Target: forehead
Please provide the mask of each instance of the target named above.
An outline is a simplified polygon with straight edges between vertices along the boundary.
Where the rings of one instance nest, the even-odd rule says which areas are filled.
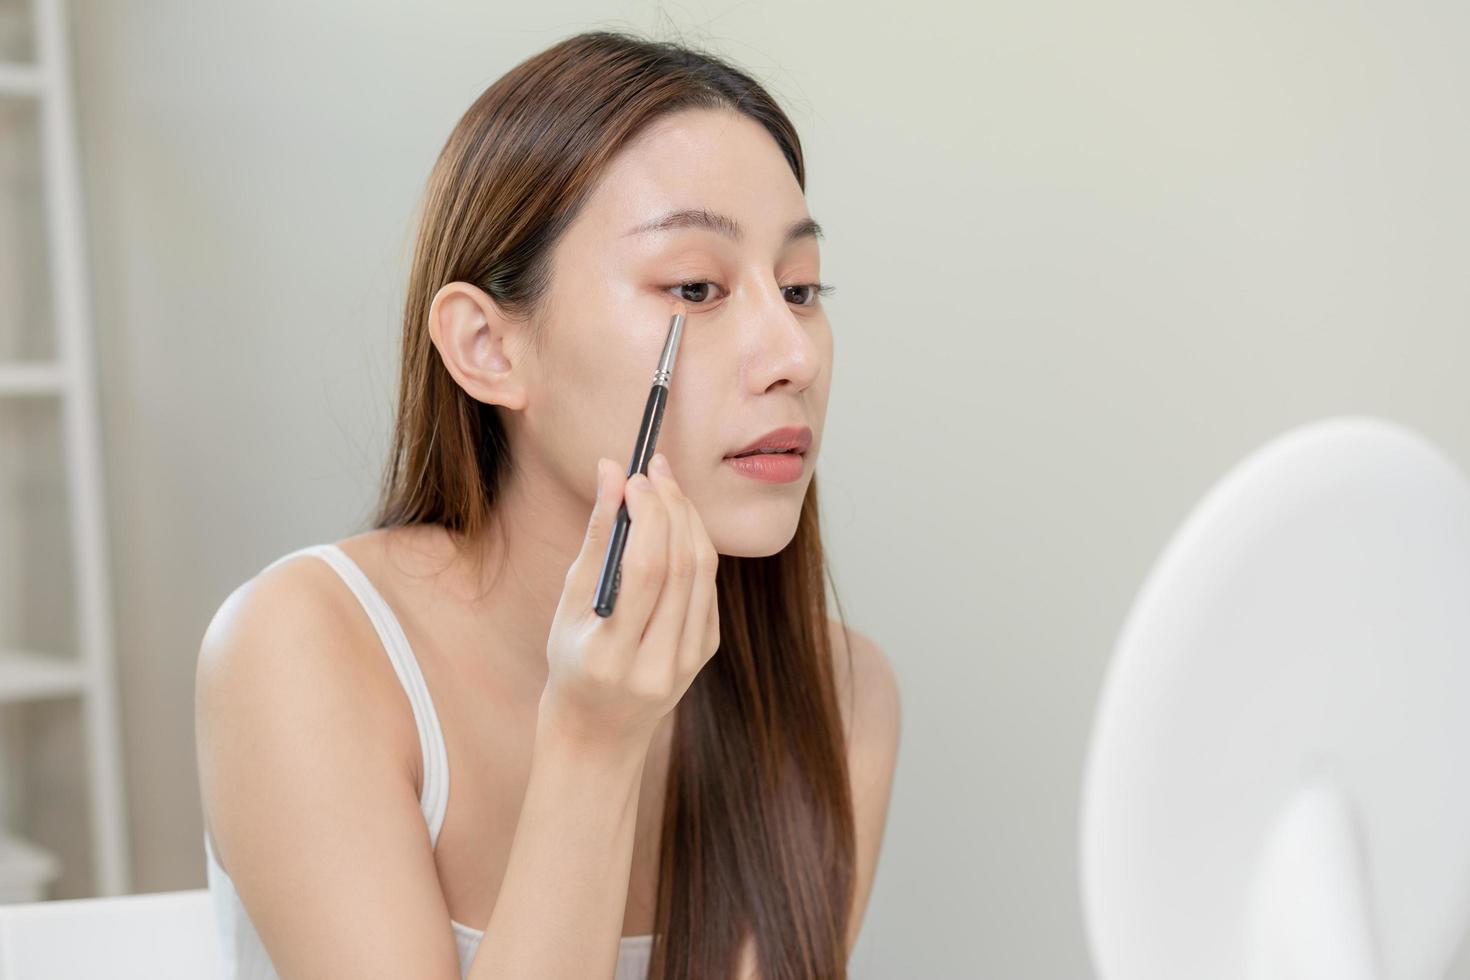
[[[622,149],[610,162],[574,225],[593,238],[634,248],[642,247],[680,232],[626,233],[674,210],[695,208],[732,217],[740,226],[748,243],[769,242],[783,235],[793,220],[808,216],[805,199],[796,178],[774,138],[759,123],[739,112],[696,108],[661,117]]]

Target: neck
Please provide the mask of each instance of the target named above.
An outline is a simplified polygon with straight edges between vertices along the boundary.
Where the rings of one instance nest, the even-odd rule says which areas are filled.
[[[486,637],[492,637],[497,659],[503,657],[528,682],[540,690],[548,674],[547,641],[565,583],[565,574],[580,550],[593,503],[529,460],[506,480],[487,526],[471,538],[455,535],[459,548],[452,558],[452,595],[484,627]]]

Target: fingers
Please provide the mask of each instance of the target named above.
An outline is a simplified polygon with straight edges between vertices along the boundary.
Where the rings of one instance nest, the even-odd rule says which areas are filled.
[[[597,494],[579,553],[568,569],[564,594],[575,599],[584,610],[591,614],[595,588],[619,508],[624,501],[626,480],[614,461],[600,456],[597,466]]]
[[[625,501],[631,519],[622,560],[621,580],[613,614],[604,621],[605,627],[617,636],[619,648],[636,650],[663,586],[669,535],[669,514],[662,498],[646,474],[636,473],[626,479]]]
[[[633,683],[652,694],[670,691],[680,679],[693,677],[718,647],[719,629],[717,581],[718,556],[699,514],[678,485],[662,454],[658,454],[647,475],[626,476],[615,460],[598,459],[599,490],[579,555],[568,570],[566,596],[573,596],[588,615],[620,507],[626,505],[630,519],[622,561],[620,587],[613,615],[598,627],[617,636],[616,646],[633,652],[633,662],[627,665]]]

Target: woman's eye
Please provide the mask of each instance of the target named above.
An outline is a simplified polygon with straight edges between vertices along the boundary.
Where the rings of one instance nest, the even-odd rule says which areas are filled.
[[[688,281],[668,288],[681,290],[681,298],[695,304],[703,304],[708,298],[708,288],[701,289],[698,287],[707,287],[717,285],[709,281]],[[688,291],[692,290],[696,295],[691,296]]]
[[[821,283],[805,283],[785,287],[786,290],[795,290],[797,297],[794,301],[799,305],[811,305],[815,303],[818,297],[830,294],[835,287]]]
[[[818,297],[830,294],[835,287],[820,282],[790,285],[782,289],[787,293],[788,301],[805,306],[813,305]],[[681,290],[681,298],[695,304],[703,304],[709,297],[709,286],[724,289],[711,281],[688,281],[667,288]],[[695,295],[690,294],[691,289]]]

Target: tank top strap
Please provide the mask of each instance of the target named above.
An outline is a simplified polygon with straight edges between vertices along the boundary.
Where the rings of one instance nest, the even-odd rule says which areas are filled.
[[[312,554],[322,559],[334,569],[353,593],[369,617],[408,697],[417,727],[423,763],[423,784],[419,800],[428,827],[432,849],[436,845],[446,812],[449,787],[447,752],[440,723],[420,667],[395,614],[356,562],[334,543],[323,543],[302,548],[277,558],[266,569],[302,554]]]

